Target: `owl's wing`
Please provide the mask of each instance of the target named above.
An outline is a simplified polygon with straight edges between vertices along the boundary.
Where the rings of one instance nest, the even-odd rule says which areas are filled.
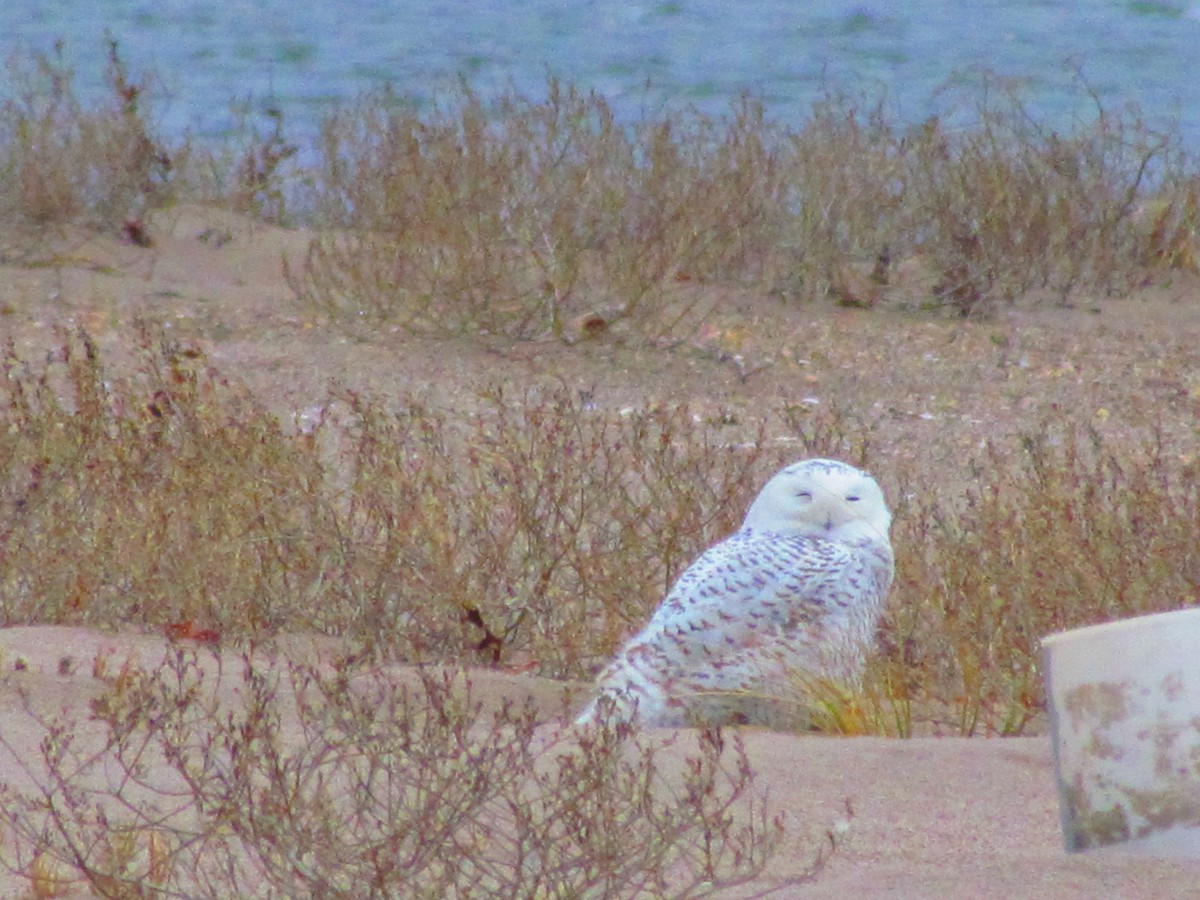
[[[679,694],[692,690],[718,687],[752,664],[757,653],[781,648],[786,640],[802,644],[819,639],[830,614],[854,602],[846,590],[847,574],[863,564],[848,548],[826,541],[805,537],[740,532],[706,551],[682,574],[646,626],[627,642],[598,680],[601,695],[611,697],[621,717],[631,716],[636,707],[646,721],[680,725]],[[594,702],[579,718],[580,723],[594,719],[598,708]]]
[[[838,586],[858,563],[854,555],[838,544],[799,536],[737,534],[704,552],[677,581],[646,627],[626,644],[627,651],[649,642],[655,646],[661,659],[668,664],[687,667],[710,664],[779,629],[797,630],[820,621],[827,613],[836,615],[842,598]]]

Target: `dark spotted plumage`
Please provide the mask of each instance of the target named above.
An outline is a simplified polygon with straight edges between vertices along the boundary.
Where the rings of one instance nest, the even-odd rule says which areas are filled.
[[[891,517],[879,487],[868,474],[838,461],[817,459],[789,465],[770,480],[753,503],[740,530],[699,557],[677,581],[645,628],[631,639],[599,678],[599,693],[612,699],[616,716],[650,725],[682,725],[712,696],[737,697],[781,696],[805,676],[851,681],[861,672],[864,648],[870,641],[893,576],[893,558],[888,533]],[[601,707],[594,703],[579,717],[582,724],[595,718]]]

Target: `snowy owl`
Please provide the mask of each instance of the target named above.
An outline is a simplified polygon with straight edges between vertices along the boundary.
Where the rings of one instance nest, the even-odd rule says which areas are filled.
[[[841,461],[811,458],[787,466],[770,479],[753,502],[739,530],[701,555],[679,578],[644,629],[630,639],[598,679],[599,696],[577,720],[581,725],[597,718],[607,696],[615,719],[671,727],[698,722],[746,721],[743,709],[757,697],[785,698],[797,675],[851,682],[861,674],[865,647],[870,643],[895,571],[889,535],[891,516],[880,487],[870,475]]]

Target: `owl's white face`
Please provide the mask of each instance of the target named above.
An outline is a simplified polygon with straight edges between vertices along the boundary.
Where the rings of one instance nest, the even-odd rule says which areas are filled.
[[[880,541],[887,542],[891,516],[880,487],[870,475],[845,463],[826,459],[810,459],[787,466],[768,481],[750,508],[743,526],[759,531],[807,535],[841,542]]]

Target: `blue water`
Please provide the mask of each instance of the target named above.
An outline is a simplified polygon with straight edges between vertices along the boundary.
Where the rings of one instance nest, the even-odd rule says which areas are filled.
[[[894,116],[913,123],[933,113],[953,118],[972,96],[955,87],[983,68],[1017,80],[1034,114],[1058,128],[1094,111],[1074,72],[1080,71],[1107,109],[1136,105],[1153,125],[1177,127],[1191,148],[1200,150],[1200,0],[1113,3],[1102,0],[911,0],[907,3],[779,0],[573,0],[445,0],[420,4],[388,0],[322,0],[5,0],[0,5],[0,51],[50,50],[61,37],[86,97],[100,97],[107,28],[134,74],[156,73],[155,109],[164,132],[214,136],[232,129],[231,100],[251,100],[251,108],[279,107],[292,133],[312,134],[324,110],[385,83],[423,103],[462,74],[483,94],[512,86],[535,97],[544,90],[546,72],[606,95],[622,114],[632,116],[649,103],[692,104],[709,113],[722,113],[745,90],[764,99],[771,117],[799,127],[823,91],[834,88],[886,100]]]

